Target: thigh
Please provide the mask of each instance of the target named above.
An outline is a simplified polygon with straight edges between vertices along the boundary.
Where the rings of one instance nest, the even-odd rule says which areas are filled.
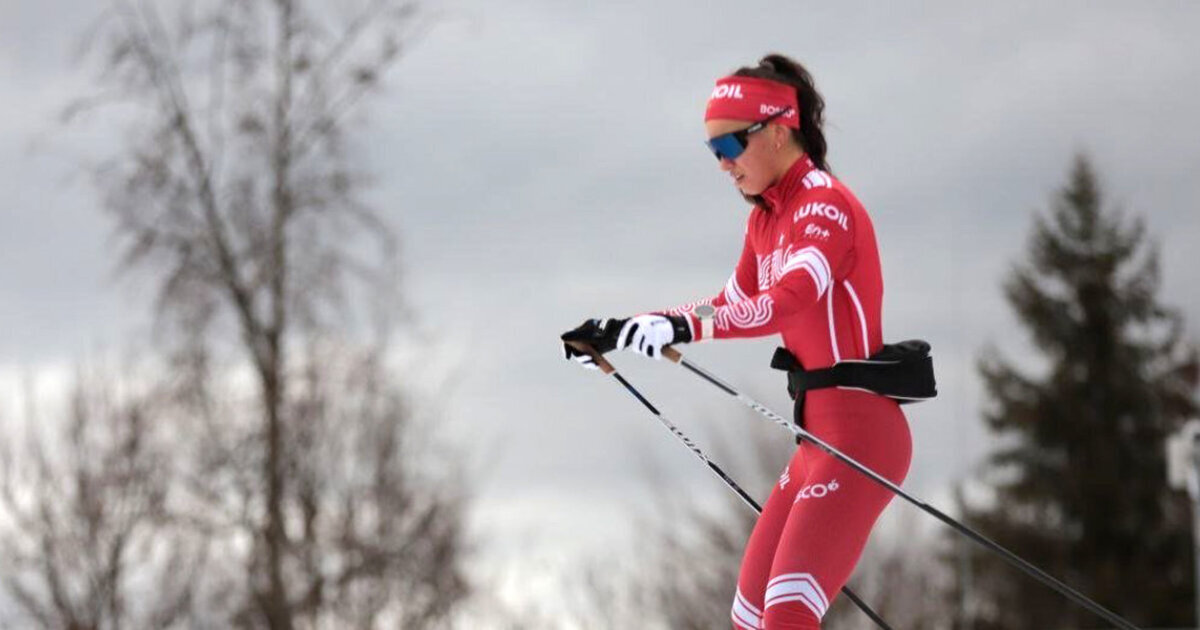
[[[765,593],[763,611],[782,603],[793,614],[811,615],[819,620],[849,577],[860,556],[876,520],[893,497],[889,490],[806,442],[801,448],[809,464],[803,483],[797,486],[787,518],[780,532]],[[889,478],[902,480],[907,470],[907,451],[904,457],[865,457],[858,460]],[[801,605],[808,610],[795,610]]]
[[[747,542],[740,568],[736,596],[732,612],[735,627],[752,629],[760,628],[764,594],[780,538],[799,488],[806,475],[806,463],[801,450],[797,448],[771,492]]]

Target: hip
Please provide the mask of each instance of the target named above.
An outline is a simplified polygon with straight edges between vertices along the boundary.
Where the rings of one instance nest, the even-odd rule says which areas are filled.
[[[804,405],[803,425],[806,430],[837,449],[867,465],[888,463],[906,470],[911,457],[912,443],[911,434],[905,414],[895,400],[871,392],[842,388],[830,388],[809,391]]]

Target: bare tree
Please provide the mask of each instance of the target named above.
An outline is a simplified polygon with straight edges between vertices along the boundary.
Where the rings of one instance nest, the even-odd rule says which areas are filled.
[[[0,453],[0,577],[23,617],[21,625],[72,629],[167,628],[179,626],[190,615],[194,593],[192,581],[205,565],[206,544],[170,517],[170,463],[162,444],[163,432],[152,425],[155,407],[152,397],[123,391],[113,379],[102,376],[81,376],[72,388],[64,417],[40,423],[36,414],[28,413],[21,424],[27,438],[6,441]]]
[[[347,147],[352,115],[423,27],[424,17],[411,3],[383,0],[333,5],[343,18],[326,15],[300,0],[214,0],[181,3],[169,18],[159,2],[115,2],[88,36],[85,48],[102,66],[98,93],[73,103],[66,115],[103,110],[129,121],[121,146],[95,169],[122,248],[124,268],[143,271],[158,288],[158,342],[169,365],[159,383],[168,405],[159,419],[177,430],[170,455],[180,497],[170,505],[171,517],[202,537],[213,552],[195,586],[207,613],[191,625],[273,628],[382,627],[442,627],[470,590],[463,571],[465,495],[451,465],[429,474],[430,438],[422,433],[392,360],[390,334],[395,328],[396,244],[388,223],[358,199],[367,180]],[[49,545],[40,554],[60,553]]]

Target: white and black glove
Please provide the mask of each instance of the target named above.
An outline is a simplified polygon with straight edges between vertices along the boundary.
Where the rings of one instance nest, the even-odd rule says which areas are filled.
[[[626,321],[621,328],[616,341],[616,348],[633,350],[651,358],[660,359],[662,348],[671,344],[691,342],[693,336],[688,322],[685,316],[648,314],[633,317]]]
[[[575,361],[589,369],[599,369],[591,354],[579,350],[568,342],[574,342],[586,344],[599,354],[603,354],[615,349],[617,345],[617,336],[627,319],[609,319],[605,320],[597,319],[589,319],[579,326],[562,334],[564,358]]]

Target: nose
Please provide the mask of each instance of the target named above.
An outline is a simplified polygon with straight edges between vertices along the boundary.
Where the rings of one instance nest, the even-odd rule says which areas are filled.
[[[734,161],[726,157],[720,157],[719,160],[720,167],[723,172],[727,172],[731,170],[734,166]]]

